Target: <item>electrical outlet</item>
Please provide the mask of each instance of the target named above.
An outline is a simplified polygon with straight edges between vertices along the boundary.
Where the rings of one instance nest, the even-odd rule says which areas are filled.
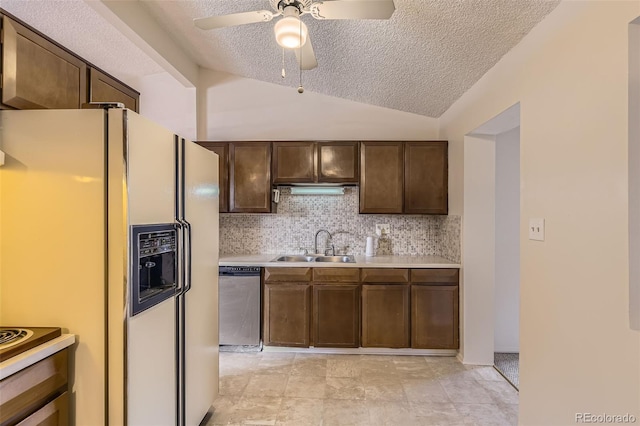
[[[545,236],[544,227],[544,218],[530,218],[529,225],[529,239],[531,240],[544,241]]]
[[[388,236],[390,235],[390,225],[388,224],[376,224],[376,234],[377,236],[381,236],[384,234],[383,233]]]

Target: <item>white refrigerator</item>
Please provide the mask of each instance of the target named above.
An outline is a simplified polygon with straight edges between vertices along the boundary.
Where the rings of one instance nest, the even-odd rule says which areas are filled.
[[[218,160],[215,154],[171,132],[127,109],[105,108],[87,110],[54,110],[0,111],[0,150],[6,155],[0,173],[0,325],[57,326],[78,336],[70,367],[72,424],[153,425],[197,425],[207,416],[218,389]],[[165,233],[139,233],[160,225]]]

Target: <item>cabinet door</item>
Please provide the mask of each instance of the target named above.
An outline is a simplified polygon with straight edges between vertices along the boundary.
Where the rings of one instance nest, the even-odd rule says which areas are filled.
[[[447,285],[437,284],[433,285],[411,284],[411,326],[412,332],[411,347],[423,349],[459,349],[459,333],[458,318],[459,314],[458,303],[458,285]]]
[[[314,347],[359,347],[360,343],[360,286],[356,284],[313,284],[313,331]]]
[[[403,209],[403,142],[362,142],[360,149],[360,213],[402,213]]]
[[[317,168],[318,172],[317,177],[318,182],[337,183],[357,183],[359,179],[358,154],[358,142],[346,142],[319,142],[317,145],[317,155],[318,159]]]
[[[229,143],[225,142],[213,142],[201,141],[196,143],[216,153],[219,157],[219,188],[220,192],[219,197],[219,212],[228,212],[229,196],[229,186],[228,182],[229,170],[228,154],[229,150]]]
[[[2,104],[19,109],[78,109],[86,100],[86,63],[35,32],[5,16],[2,19],[3,42],[2,47]]]
[[[409,348],[409,286],[401,284],[391,285],[373,285],[362,285],[362,347]]]
[[[229,146],[230,167],[229,212],[257,213],[269,213],[271,209],[271,142],[231,142]]]
[[[446,141],[437,141],[435,142],[406,142],[404,152],[404,213],[417,214],[447,214],[448,210],[448,145]]]
[[[89,102],[119,102],[124,104],[126,108],[130,109],[136,112],[139,112],[139,93],[129,87],[109,76],[96,69],[90,68],[90,81]]]
[[[299,283],[266,283],[264,287],[264,345],[281,346],[309,347],[310,323],[310,285]]]
[[[40,426],[44,425],[51,426],[69,426],[69,409],[68,392],[65,392],[17,424],[17,426]]]
[[[273,142],[273,184],[298,183],[313,183],[316,179],[316,154],[314,142]]]

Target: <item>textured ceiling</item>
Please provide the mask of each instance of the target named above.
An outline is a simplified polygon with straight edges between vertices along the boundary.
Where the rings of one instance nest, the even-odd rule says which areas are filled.
[[[306,14],[302,18],[308,27],[319,66],[302,74],[305,90],[437,118],[468,89],[545,16],[557,6],[558,1],[529,0],[395,0],[396,10],[390,20],[361,20],[319,21]],[[277,45],[273,33],[274,21],[206,31],[195,28],[192,22],[193,18],[263,9],[272,10],[268,0],[164,1],[143,0],[146,7],[165,28],[170,28],[176,39],[202,66],[250,78],[294,87],[298,86],[299,72],[292,52],[287,52],[285,63],[287,78],[281,79],[282,49]]]
[[[307,14],[302,17],[309,29],[319,67],[302,73],[303,85],[309,91],[431,117],[438,117],[467,90],[545,16],[557,6],[558,0],[395,0],[396,10],[390,20],[317,21]],[[293,53],[288,51],[285,57],[286,79],[281,78],[282,50],[275,41],[273,30],[274,21],[206,31],[193,27],[193,18],[263,9],[271,10],[269,0],[141,0],[142,4],[172,37],[201,66],[241,76],[297,88],[299,73]],[[164,70],[113,27],[82,0],[0,0],[0,6],[113,75],[127,81]]]

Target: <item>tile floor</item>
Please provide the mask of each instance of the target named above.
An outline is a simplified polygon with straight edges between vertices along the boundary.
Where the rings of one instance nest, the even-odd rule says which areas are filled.
[[[220,353],[220,395],[214,403],[215,412],[207,425],[293,425],[300,426],[323,425],[390,425],[399,426],[422,425],[517,425],[518,393],[493,367],[465,366],[452,357],[305,354],[264,352],[260,353]]]

